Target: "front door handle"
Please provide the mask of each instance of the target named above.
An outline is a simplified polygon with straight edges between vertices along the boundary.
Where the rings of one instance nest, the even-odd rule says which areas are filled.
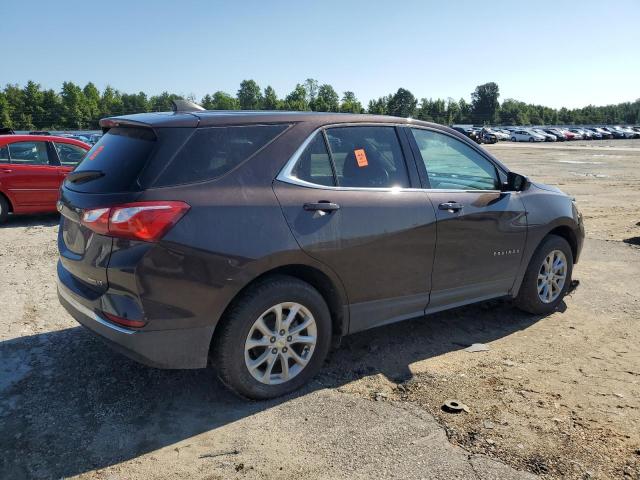
[[[319,211],[327,213],[337,210],[341,207],[338,204],[326,201],[322,201],[314,203],[305,203],[303,207],[305,211]]]
[[[453,202],[451,201],[449,202],[442,203],[437,207],[441,210],[444,210],[452,212],[457,212],[463,209],[463,205],[457,202]]]
[[[1,169],[0,170],[3,173],[12,173],[13,170],[11,169],[3,168]]]

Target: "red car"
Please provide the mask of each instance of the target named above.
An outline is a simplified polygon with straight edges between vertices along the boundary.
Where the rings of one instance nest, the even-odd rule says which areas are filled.
[[[72,170],[92,147],[76,139],[46,135],[0,135],[0,223],[6,221],[9,211],[17,214],[55,212],[60,186],[65,176]]]

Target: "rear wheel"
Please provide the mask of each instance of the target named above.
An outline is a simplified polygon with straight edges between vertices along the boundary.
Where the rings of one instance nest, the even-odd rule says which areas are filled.
[[[0,195],[0,223],[3,223],[7,221],[9,210],[9,204],[5,197],[1,194]]]
[[[549,235],[542,242],[534,254],[529,264],[515,302],[519,308],[530,313],[539,314],[547,314],[555,310],[562,300],[570,286],[573,263],[573,257],[571,249],[567,241],[563,238],[556,235]]]
[[[511,137],[511,141],[514,142],[518,141],[517,140],[516,137]]]
[[[215,366],[222,381],[240,395],[254,399],[267,399],[286,394],[302,386],[318,372],[329,350],[331,338],[331,319],[329,310],[322,296],[310,285],[295,278],[286,276],[272,276],[251,287],[233,305],[215,334],[213,355]]]
[[[529,142],[534,142],[534,138],[533,137],[529,137]]]

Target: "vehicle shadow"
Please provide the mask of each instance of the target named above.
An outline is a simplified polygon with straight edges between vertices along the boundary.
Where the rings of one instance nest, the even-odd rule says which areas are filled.
[[[542,318],[522,313],[505,302],[498,301],[472,306],[379,328],[345,338],[340,348],[333,352],[320,375],[305,388],[287,397],[261,402],[242,400],[227,391],[216,379],[212,369],[175,371],[153,369],[138,364],[112,351],[98,339],[80,327],[13,339],[0,343],[0,478],[52,478],[69,477],[124,461],[220,427],[320,389],[337,387],[369,375],[383,374],[397,383],[411,378],[410,364],[476,343],[485,343],[527,328]]]
[[[60,220],[59,213],[51,213],[49,214],[25,215],[18,215],[10,214],[5,223],[0,223],[0,229],[4,229],[20,227],[49,226],[54,226],[58,224]]]

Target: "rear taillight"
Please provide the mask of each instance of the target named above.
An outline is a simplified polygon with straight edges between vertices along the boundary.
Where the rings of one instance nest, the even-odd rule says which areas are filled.
[[[130,203],[106,208],[99,208],[84,211],[80,222],[88,228],[100,234],[124,238],[153,242],[157,241],[174,225],[180,220],[190,207],[187,203],[177,201],[151,201]]]
[[[140,328],[146,325],[146,321],[133,320],[121,317],[105,312],[102,314],[110,321],[119,325],[131,328]]]

